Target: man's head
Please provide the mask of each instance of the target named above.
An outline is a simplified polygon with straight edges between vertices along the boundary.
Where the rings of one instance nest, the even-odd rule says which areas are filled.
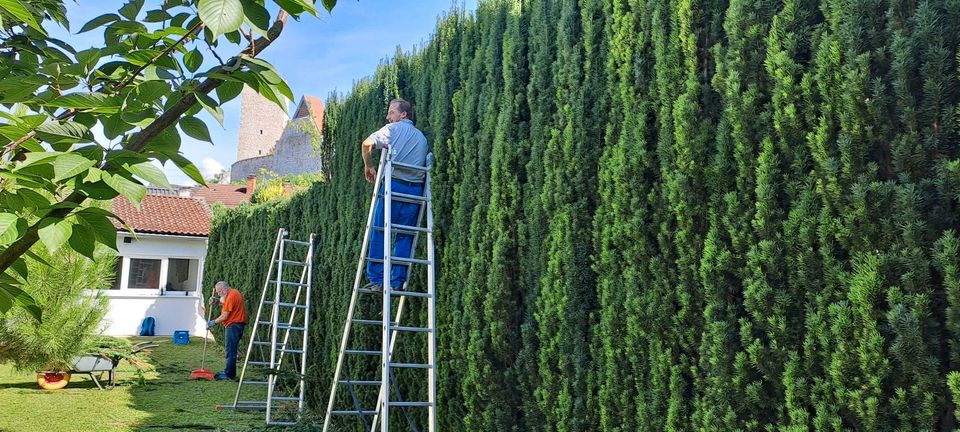
[[[412,109],[411,105],[408,101],[401,99],[395,99],[390,102],[386,119],[388,123],[393,123],[405,119],[412,119]]]
[[[218,281],[215,285],[215,290],[216,292],[220,297],[224,297],[227,293],[229,291],[230,287],[225,281]]]

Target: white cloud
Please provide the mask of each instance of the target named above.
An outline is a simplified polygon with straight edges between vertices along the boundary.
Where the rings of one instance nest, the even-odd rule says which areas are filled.
[[[223,171],[224,169],[223,165],[215,159],[208,157],[204,157],[201,161],[199,169],[204,178],[209,178]]]

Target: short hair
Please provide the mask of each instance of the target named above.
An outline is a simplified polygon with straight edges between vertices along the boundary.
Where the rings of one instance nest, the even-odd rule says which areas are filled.
[[[401,112],[406,113],[408,118],[412,119],[413,115],[412,109],[412,105],[407,101],[401,98],[397,98],[390,101],[389,105],[397,104],[397,109]]]
[[[219,281],[215,283],[215,288],[229,288],[229,284],[227,282],[223,281]]]

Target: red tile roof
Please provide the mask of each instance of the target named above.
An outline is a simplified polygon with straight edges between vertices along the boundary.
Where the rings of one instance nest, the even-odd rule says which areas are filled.
[[[308,108],[309,114],[312,118],[318,129],[322,130],[323,126],[324,110],[324,105],[321,99],[313,96],[304,95],[299,106],[294,118],[305,117],[307,113],[303,112],[304,107]]]
[[[111,210],[138,233],[147,233],[192,236],[205,236],[209,235],[212,215],[204,201],[195,198],[174,196],[156,195],[146,195],[141,203],[139,211],[125,198],[121,197],[114,199]],[[118,222],[113,221],[115,227],[119,230],[125,230]]]
[[[196,188],[192,194],[195,197],[203,199],[209,204],[214,204],[218,203],[230,208],[235,207],[244,202],[248,202],[253,192],[248,190],[247,185],[217,184],[209,184],[205,186]]]

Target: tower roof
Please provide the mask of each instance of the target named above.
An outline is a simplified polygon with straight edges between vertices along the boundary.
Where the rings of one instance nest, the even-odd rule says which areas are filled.
[[[322,130],[324,111],[324,105],[321,99],[313,96],[303,95],[293,118],[296,119],[310,116],[318,129]]]

